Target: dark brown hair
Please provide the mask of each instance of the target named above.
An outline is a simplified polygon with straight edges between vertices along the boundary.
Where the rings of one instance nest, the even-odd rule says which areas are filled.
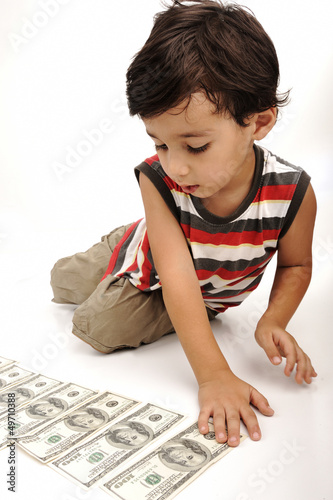
[[[157,116],[187,100],[187,106],[194,92],[203,91],[215,107],[216,113],[228,112],[240,126],[245,126],[244,119],[255,113],[264,111],[272,107],[277,107],[287,104],[289,91],[280,95],[276,93],[279,80],[279,64],[273,43],[253,14],[245,8],[238,5],[224,5],[218,0],[173,0],[172,5],[155,16],[153,29],[143,48],[136,54],[127,72],[127,95],[130,114],[146,118]]]

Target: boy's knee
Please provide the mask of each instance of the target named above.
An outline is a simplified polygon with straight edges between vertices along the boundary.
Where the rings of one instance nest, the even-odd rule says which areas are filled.
[[[57,261],[53,267],[51,271],[51,278],[50,282],[54,297],[53,297],[52,301],[58,303],[66,303],[79,304],[77,295],[75,289],[73,289],[73,274],[68,272],[68,265],[70,261],[71,257],[66,257]]]
[[[82,304],[94,291],[100,282],[108,266],[113,250],[125,233],[131,224],[119,227],[102,237],[101,242],[97,243],[86,251],[77,253],[69,257],[63,258],[57,261],[51,272],[51,285],[54,295],[53,301],[59,303],[65,303]]]

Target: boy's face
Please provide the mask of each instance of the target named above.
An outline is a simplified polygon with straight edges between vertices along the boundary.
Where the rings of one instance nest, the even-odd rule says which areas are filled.
[[[187,110],[181,105],[151,119],[143,119],[148,134],[152,137],[162,166],[167,175],[174,181],[181,186],[184,192],[203,199],[209,199],[227,195],[232,197],[251,185],[254,171],[255,161],[253,146],[254,135],[256,130],[255,116],[247,121],[250,125],[244,128],[239,126],[233,119],[226,115],[214,114],[214,107],[201,92],[193,95]]]

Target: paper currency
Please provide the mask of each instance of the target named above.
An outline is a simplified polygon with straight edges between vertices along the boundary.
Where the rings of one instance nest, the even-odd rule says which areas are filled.
[[[112,425],[68,454],[50,464],[51,467],[72,480],[84,488],[89,488],[94,485],[111,471],[118,467],[135,454],[151,443],[183,419],[183,415],[159,407],[152,404],[146,404],[120,421]]]
[[[8,366],[13,364],[17,362],[16,361],[5,358],[0,356],[0,372],[4,367],[8,367]]]
[[[68,383],[42,397],[37,399],[30,404],[18,410],[11,420],[12,424],[12,431],[14,435],[12,439],[29,434],[33,434],[38,431],[42,426],[46,426],[50,421],[55,419],[82,403],[93,397],[97,392],[72,383]],[[8,421],[7,416],[0,418],[0,449],[6,446],[8,434]]]
[[[189,484],[213,463],[220,459],[233,449],[226,444],[220,444],[216,441],[213,424],[209,423],[209,433],[205,435],[199,433],[197,422],[192,425],[169,440],[131,466],[103,484],[101,488],[115,498],[123,500],[170,500]],[[245,439],[246,435],[241,435],[241,441]]]
[[[37,435],[27,438],[23,438],[17,443],[29,453],[44,463],[53,460],[94,433],[137,405],[140,402],[108,392],[105,392],[92,399],[87,403],[76,408],[64,417],[53,422],[39,431]]]
[[[13,386],[4,389],[0,394],[0,417],[8,412],[8,394],[15,395],[10,397],[15,400],[15,408],[16,410],[29,403],[38,397],[51,390],[63,383],[57,380],[53,379],[37,374],[37,375],[30,377],[23,382],[20,382]]]
[[[30,376],[35,375],[36,373],[26,370],[15,365],[14,366],[10,365],[0,369],[0,390],[3,391],[6,387],[6,389],[14,384],[27,378]]]

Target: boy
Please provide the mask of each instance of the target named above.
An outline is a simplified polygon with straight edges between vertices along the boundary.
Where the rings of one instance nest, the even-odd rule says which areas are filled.
[[[244,422],[252,439],[257,441],[262,436],[252,404],[268,417],[274,413],[263,395],[232,373],[213,335],[209,321],[229,307],[239,305],[258,285],[269,261],[278,249],[277,270],[267,309],[256,327],[255,338],[273,364],[277,365],[286,357],[285,375],[289,376],[296,365],[296,383],[309,382],[317,375],[309,359],[286,329],[310,282],[312,237],[316,210],[315,197],[307,174],[254,144],[255,140],[263,139],[275,124],[278,108],[287,102],[288,94],[277,95],[279,72],[278,60],[272,42],[254,16],[238,6],[224,6],[217,1],[199,0],[194,2],[174,1],[172,6],[156,16],[153,29],[145,45],[135,57],[127,72],[127,94],[130,113],[141,117],[158,154],[139,165],[135,170],[140,185],[146,218],[133,224],[116,229],[88,251],[60,260],[52,271],[54,301],[80,304],[73,317],[73,333],[103,353],[151,342],[175,330],[198,380],[200,411],[198,426],[203,435],[208,432],[208,418],[213,416],[217,441],[235,446],[239,445],[240,419]]]

